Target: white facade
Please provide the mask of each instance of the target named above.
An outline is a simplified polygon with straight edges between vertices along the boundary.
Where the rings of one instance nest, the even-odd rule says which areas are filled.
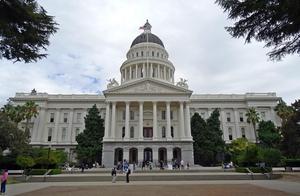
[[[84,118],[89,108],[96,104],[100,111],[101,116],[105,119],[105,135],[103,139],[103,151],[102,164],[109,167],[124,159],[137,163],[147,160],[157,163],[161,160],[168,162],[173,159],[182,160],[193,165],[193,140],[191,135],[190,118],[196,111],[206,120],[215,108],[220,108],[220,117],[224,140],[228,143],[236,138],[245,137],[252,141],[256,141],[253,129],[246,121],[246,109],[254,106],[264,120],[271,120],[279,126],[279,120],[274,111],[278,98],[275,93],[218,94],[193,94],[183,79],[175,85],[174,80],[175,67],[168,59],[168,54],[159,38],[151,33],[151,25],[147,22],[145,26],[145,31],[134,40],[127,54],[127,60],[120,66],[121,80],[120,86],[114,79],[109,82],[107,90],[103,90],[103,95],[53,95],[45,93],[16,93],[15,97],[11,99],[17,104],[22,104],[29,100],[33,100],[40,106],[39,116],[33,121],[31,131],[31,144],[35,146],[43,146],[67,150],[70,159],[74,159],[74,150],[77,144],[75,140],[76,135],[84,130]]]

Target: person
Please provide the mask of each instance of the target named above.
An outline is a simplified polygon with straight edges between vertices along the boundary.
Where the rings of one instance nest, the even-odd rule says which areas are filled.
[[[180,163],[180,168],[183,169],[184,169],[184,163],[183,158]]]
[[[129,183],[129,176],[131,173],[130,167],[129,169],[128,167],[126,174],[126,183]]]
[[[3,172],[2,176],[1,177],[1,194],[5,194],[6,190],[6,185],[8,177],[8,171],[6,168]]]
[[[112,176],[112,183],[115,183],[116,181],[117,174],[115,166],[112,170],[111,174]]]

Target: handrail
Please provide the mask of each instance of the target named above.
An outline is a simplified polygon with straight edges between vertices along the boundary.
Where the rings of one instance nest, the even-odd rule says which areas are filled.
[[[247,172],[251,174],[251,179],[254,180],[253,172],[248,168],[246,168]]]
[[[272,176],[272,169],[271,172],[267,172],[269,171],[265,168],[263,166],[261,169],[263,170],[263,174],[267,177],[266,178],[270,180]]]
[[[52,170],[53,169],[49,169],[49,171],[48,169],[44,175],[44,183],[46,181],[46,177]]]

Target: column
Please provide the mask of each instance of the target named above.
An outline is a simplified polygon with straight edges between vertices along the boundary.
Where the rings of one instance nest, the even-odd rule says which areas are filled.
[[[165,78],[162,78],[166,80],[166,66],[164,64],[164,76],[163,77]]]
[[[143,139],[143,102],[139,102],[139,139]]]
[[[170,111],[170,102],[166,102],[166,116],[167,120],[166,135],[167,139],[171,139],[172,138],[171,135],[171,126]]]
[[[184,121],[184,115],[183,102],[180,102],[180,112],[179,110],[180,119],[179,117],[180,123],[180,131],[179,129],[180,133],[180,137],[181,139],[185,137]]]
[[[157,146],[153,146],[152,149],[152,153],[153,163],[154,165],[159,163],[157,162],[159,161],[158,158],[158,147]]]
[[[109,133],[110,117],[110,102],[107,102],[106,104],[106,108],[105,123],[105,128],[104,139],[109,137]]]
[[[69,136],[69,140],[71,144],[72,142],[73,128],[72,124],[73,126],[74,111],[73,107],[71,110],[70,108],[70,116],[69,114],[70,119],[68,123],[69,123],[68,125],[67,136]]]
[[[159,63],[158,66],[157,70],[158,74],[157,76],[160,80],[161,78],[160,65]]]
[[[55,116],[56,117],[55,120],[55,127],[52,137],[52,142],[57,142],[58,135],[59,131],[60,115],[60,109],[56,109]]]
[[[129,147],[124,147],[123,150],[123,161],[124,159],[128,161],[126,162],[129,162]]]
[[[171,71],[172,71],[169,67],[169,80],[171,83]]]
[[[239,114],[237,109],[234,109],[234,118],[235,122],[234,120],[235,124],[235,138],[232,139],[235,139],[241,137],[239,127]]]
[[[144,158],[144,148],[142,147],[138,147],[138,162],[141,163],[143,162]]]
[[[125,75],[124,79],[125,77],[124,81],[128,80],[127,79],[127,70],[128,69],[124,68]]]
[[[138,76],[138,64],[136,64],[136,73],[135,71],[136,77],[135,77],[137,80]]]
[[[125,118],[125,139],[128,139],[129,137],[129,112],[130,114],[129,110],[130,104],[129,102],[126,102]]]
[[[152,79],[153,75],[153,66],[151,62],[150,64],[150,76]]]
[[[130,79],[129,77],[130,81],[132,78],[132,68],[130,64],[129,71],[130,71],[129,75]]]
[[[152,102],[153,104],[153,139],[156,139],[157,137],[157,104],[156,102]]]
[[[47,141],[48,131],[48,129],[46,130],[45,131],[46,127],[44,125],[45,119],[44,121],[46,112],[45,108],[42,108],[41,106],[37,119],[36,119],[34,124],[32,138],[36,133],[36,141],[40,143]],[[46,135],[45,137],[43,134],[44,132]],[[36,128],[36,132],[35,130]]]
[[[173,157],[173,148],[171,147],[167,147],[167,161],[168,163],[172,161]]]
[[[186,102],[186,117],[185,115],[186,119],[185,117],[186,129],[186,136],[187,138],[191,138],[192,137],[191,135],[191,131],[190,116],[190,111],[189,104],[190,103]]]
[[[143,69],[142,74],[143,72],[143,78],[147,77],[146,76],[145,65],[145,63],[143,63]]]
[[[116,102],[112,102],[112,113],[111,128],[111,138],[115,139],[115,133],[116,119]]]

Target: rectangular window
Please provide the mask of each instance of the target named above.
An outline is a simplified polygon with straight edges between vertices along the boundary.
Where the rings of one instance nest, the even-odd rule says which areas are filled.
[[[63,122],[66,123],[68,122],[68,113],[64,113],[63,116]]]
[[[52,123],[54,122],[54,113],[50,113],[50,121],[49,119],[50,123]]]
[[[242,138],[246,138],[245,129],[246,128],[241,128],[241,132]]]
[[[230,113],[226,113],[226,116],[227,122],[231,122],[231,117]]]
[[[162,111],[161,114],[161,119],[164,120],[166,119],[166,111]]]
[[[124,109],[122,112],[122,120],[125,120],[126,116],[126,111]]]
[[[76,138],[80,132],[80,128],[76,128],[75,131],[75,140]]]
[[[170,119],[173,120],[173,111],[170,111]]]
[[[66,128],[62,128],[62,133],[61,137],[62,141],[65,141],[66,139]]]
[[[240,122],[244,122],[244,120],[243,113],[239,113]]]
[[[76,122],[79,123],[81,122],[81,113],[77,113],[76,118]]]
[[[134,120],[134,111],[130,111],[130,120]]]
[[[233,138],[232,133],[232,129],[230,128],[228,128],[228,132],[229,140],[232,140]]]
[[[52,128],[48,128],[48,136],[47,140],[48,142],[52,141]]]

